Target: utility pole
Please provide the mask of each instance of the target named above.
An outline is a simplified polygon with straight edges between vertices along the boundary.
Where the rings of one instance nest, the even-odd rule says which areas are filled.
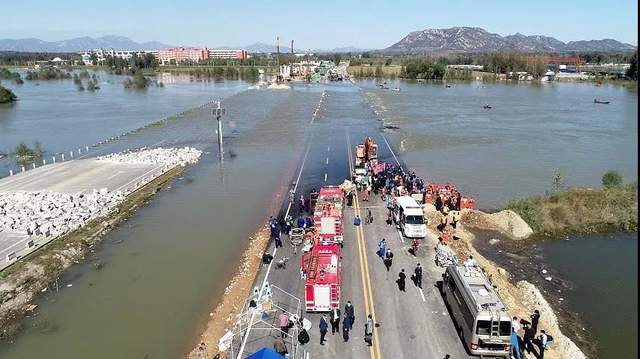
[[[217,139],[218,141],[219,155],[222,160],[223,154],[223,148],[222,125],[222,121],[221,117],[226,114],[226,109],[222,108],[221,106],[221,102],[219,99],[217,102],[217,107],[212,109],[212,116],[215,116],[217,121]]]

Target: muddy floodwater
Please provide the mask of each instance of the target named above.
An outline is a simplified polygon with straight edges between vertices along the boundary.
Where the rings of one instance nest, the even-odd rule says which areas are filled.
[[[358,83],[374,105],[390,138],[406,161],[428,180],[440,182],[450,180],[464,191],[476,197],[481,208],[496,208],[515,197],[544,192],[550,189],[554,172],[558,170],[568,185],[599,187],[602,174],[608,170],[615,170],[631,181],[637,177],[638,141],[637,112],[637,90],[608,84],[598,88],[591,83],[510,84],[506,83],[454,83],[447,87],[441,83],[425,83],[398,81],[387,83],[389,88],[400,87],[399,92],[376,88],[374,81],[363,81]],[[610,105],[593,104],[593,98],[610,100]],[[482,107],[486,104],[493,106],[488,111]]]
[[[0,151],[19,143],[39,141],[47,152],[64,151],[126,132],[221,96],[224,100],[226,156],[220,164],[215,143],[215,126],[208,109],[194,110],[159,125],[148,127],[91,150],[93,155],[143,146],[192,146],[205,150],[204,158],[138,211],[137,215],[109,234],[84,263],[74,266],[59,280],[60,290],[49,289],[38,301],[37,315],[24,321],[24,330],[13,343],[0,346],[1,358],[178,358],[193,348],[204,323],[221,295],[250,236],[280,204],[301,159],[310,119],[325,90],[327,102],[372,105],[369,118],[354,117],[347,106],[333,106],[334,114],[320,108],[317,126],[324,126],[322,115],[364,127],[370,121],[371,132],[383,130],[406,164],[428,180],[455,182],[463,193],[474,195],[480,208],[496,208],[510,198],[549,190],[554,169],[560,169],[569,184],[598,186],[602,172],[614,168],[629,180],[637,176],[637,104],[636,91],[614,86],[595,87],[588,84],[514,85],[469,83],[452,85],[395,82],[401,92],[380,90],[373,81],[340,84],[294,85],[292,90],[247,90],[247,84],[237,80],[218,83],[176,82],[141,93],[127,93],[118,81],[106,75],[100,79],[100,94],[77,93],[71,82],[41,82],[39,89],[27,82],[15,92],[23,99],[11,108],[0,108]],[[620,276],[609,260],[616,260],[626,270],[638,265],[636,256],[629,257],[631,241],[597,241],[609,251],[606,260],[596,260],[599,249],[588,240],[541,244],[544,260],[574,284],[565,302],[580,313],[594,313],[593,317],[582,316],[604,351],[618,346],[617,337],[606,334],[612,329],[598,314],[603,307],[626,308],[637,316],[637,295],[614,295],[597,297],[608,290],[624,292],[638,280],[629,273]],[[635,324],[618,320],[619,333],[636,335]],[[345,156],[330,159],[333,166],[347,168]],[[611,101],[611,105],[593,105],[593,97]],[[345,136],[326,129],[326,136]],[[589,275],[579,267],[589,262]],[[494,106],[490,111],[481,108],[486,102]],[[63,101],[56,98],[56,90],[65,95]],[[559,260],[568,255],[574,256],[569,262]],[[590,291],[598,280],[597,294]],[[335,184],[343,178],[329,178]]]

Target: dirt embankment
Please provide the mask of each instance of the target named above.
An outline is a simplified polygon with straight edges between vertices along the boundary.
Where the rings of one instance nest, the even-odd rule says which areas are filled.
[[[81,260],[105,234],[121,222],[134,215],[135,211],[164,186],[173,179],[181,175],[186,169],[182,166],[177,166],[131,194],[107,216],[94,219],[81,228],[53,241],[0,273],[0,329],[0,340],[11,340],[19,332],[21,325],[21,319],[36,308],[32,303],[38,294],[54,284],[56,280],[63,272],[67,268]]]
[[[200,338],[200,344],[189,353],[187,357],[191,359],[197,359],[210,358],[218,353],[218,343],[220,339],[227,331],[232,329],[235,323],[235,320],[244,308],[246,296],[250,293],[259,271],[262,261],[262,256],[269,244],[270,238],[270,229],[266,226],[257,231],[250,239],[249,245],[243,254],[237,272],[224,291],[223,298],[212,313],[211,318]]]
[[[531,230],[525,222],[512,212],[508,213],[487,214],[480,211],[463,210],[461,220],[462,226],[457,230],[456,235],[460,240],[449,242],[456,255],[463,260],[472,255],[491,281],[511,315],[527,319],[534,309],[538,309],[541,314],[541,319],[538,327],[554,337],[554,343],[551,349],[545,352],[545,358],[557,358],[580,359],[587,357],[576,344],[562,333],[559,326],[557,317],[553,309],[540,292],[534,285],[524,280],[514,283],[509,272],[482,256],[473,246],[474,236],[471,230],[478,229],[499,231],[515,239],[520,235]],[[439,223],[439,213],[433,212],[426,214],[430,219],[430,223],[435,224]],[[431,230],[436,231],[435,226]]]

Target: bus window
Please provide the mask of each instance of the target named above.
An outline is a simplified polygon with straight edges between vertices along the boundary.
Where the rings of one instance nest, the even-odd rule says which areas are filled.
[[[406,223],[408,224],[419,225],[424,224],[424,218],[423,216],[409,215],[410,216],[406,216]]]
[[[491,322],[486,320],[478,320],[476,326],[476,334],[481,335],[490,335],[491,327]]]
[[[511,322],[509,321],[501,321],[500,323],[500,327],[499,332],[500,330],[500,336],[507,336],[511,335]]]

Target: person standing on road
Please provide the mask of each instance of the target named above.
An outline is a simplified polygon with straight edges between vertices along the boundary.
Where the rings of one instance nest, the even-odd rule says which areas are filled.
[[[365,332],[364,339],[368,346],[372,346],[373,334],[373,322],[372,317],[369,313],[367,320],[365,324]]]
[[[391,266],[392,266],[393,253],[392,253],[391,249],[388,249],[385,256],[384,263],[387,270],[388,271],[389,271]]]
[[[405,282],[406,276],[404,268],[403,270],[402,268],[400,274],[399,272],[399,277],[397,281],[398,286],[399,290],[405,292]]]
[[[320,335],[320,345],[324,345],[325,336],[328,331],[328,326],[325,313],[323,314],[320,319],[319,325]]]
[[[279,325],[279,326],[281,330],[281,337],[285,337],[286,334],[288,334],[289,328],[289,318],[287,314],[283,309],[278,319]]]
[[[339,324],[341,319],[341,312],[339,308],[333,308],[332,312],[331,310],[330,320],[332,332],[332,335],[340,332],[339,328]]]
[[[423,272],[420,263],[417,263],[417,265],[414,271],[415,279],[416,286],[421,289],[422,289],[422,278]]]
[[[351,302],[349,300],[345,306],[345,315],[349,317],[349,330],[351,330],[355,321],[355,315],[354,308]],[[343,327],[347,324],[343,323]]]
[[[547,348],[548,338],[547,333],[543,330],[541,330],[541,334],[538,338],[537,344],[539,348],[539,354],[538,358],[543,359],[545,350]]]
[[[539,310],[536,309],[532,315],[530,316],[531,320],[531,328],[535,337],[536,333],[537,335],[537,329],[540,317],[540,313]]]
[[[349,338],[349,332],[351,328],[351,319],[347,313],[344,314],[344,315],[342,331],[343,337],[344,342],[348,342]]]
[[[288,350],[284,341],[283,338],[279,337],[274,340],[273,345],[275,351],[279,354],[283,356],[287,355],[288,354]]]
[[[524,328],[523,341],[525,351],[530,354],[533,350],[533,346],[532,342],[534,338],[535,334],[532,329],[529,325],[525,324]]]
[[[361,220],[359,216],[360,215],[356,215],[355,219],[354,220],[354,226],[360,226],[361,222]]]

